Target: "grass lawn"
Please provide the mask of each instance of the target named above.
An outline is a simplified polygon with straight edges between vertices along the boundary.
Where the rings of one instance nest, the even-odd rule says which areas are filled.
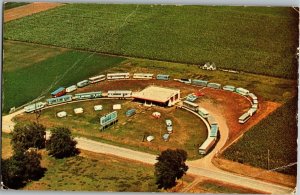
[[[275,111],[264,120],[263,120],[247,132],[244,135],[240,140],[225,151],[223,155],[227,159],[254,166],[266,169],[268,168],[267,157],[268,149],[270,152],[270,160],[269,165],[271,170],[296,176],[297,172],[297,165],[291,166],[287,166],[291,163],[297,162],[297,99],[293,98],[284,105]]]
[[[33,44],[29,44],[20,42],[10,41],[4,41],[4,59],[3,72],[11,72],[25,68],[34,64],[55,56],[64,52],[68,50],[67,49],[51,47],[47,46]]]
[[[56,159],[44,154],[42,164],[48,169],[44,177],[37,181],[33,181],[23,188],[25,190],[33,190],[74,191],[100,191],[121,192],[125,191],[130,192],[156,192],[157,190],[155,185],[154,172],[154,168],[151,166],[123,159],[106,155],[93,153],[82,150],[80,156],[78,156],[62,159]]]
[[[16,7],[22,6],[30,3],[22,2],[6,2],[8,3],[4,4],[4,10],[8,10]]]
[[[197,147],[204,142],[207,136],[207,132],[206,127],[200,119],[186,111],[180,109],[170,108],[162,108],[158,107],[152,108],[146,108],[135,102],[116,100],[95,100],[95,101],[75,103],[52,108],[45,110],[38,121],[48,127],[59,126],[65,126],[70,128],[75,135],[88,137],[89,138],[99,140],[106,140],[110,143],[119,145],[123,147],[128,147],[137,150],[145,151],[156,154],[168,148],[179,148],[187,150],[189,159],[201,158],[199,157]],[[112,105],[118,103],[122,103],[122,110],[118,111],[118,116],[119,122],[115,125],[101,132],[99,129],[99,117],[100,117],[112,111]],[[167,132],[165,123],[165,119],[171,119],[173,122],[173,134],[168,142],[163,141],[161,136]],[[22,123],[35,120],[35,114],[24,114],[16,118],[17,121]],[[129,108],[134,108],[137,110],[137,114],[131,117],[126,117],[125,113]],[[68,118],[56,118],[55,113],[65,110],[68,114]],[[80,107],[84,108],[84,113],[82,114],[75,115],[73,109]],[[152,135],[156,138],[151,142],[143,141],[144,134],[145,136]],[[154,119],[151,114],[155,111],[162,113],[162,117],[158,119]],[[101,111],[94,111],[93,106],[98,104],[103,105],[104,109]]]
[[[129,56],[197,64],[202,64],[206,62],[215,62],[218,68],[226,68],[274,76],[293,78],[297,78],[297,64],[295,56],[298,40],[298,14],[292,8],[278,7],[237,7],[215,6],[178,6],[146,5],[72,4],[63,6],[6,23],[4,27],[4,39],[33,42],[70,48],[75,48]]]
[[[66,87],[70,85],[75,84],[79,81],[101,72],[107,69],[117,65],[125,59],[122,58],[105,56],[93,53],[74,51],[65,51],[57,55],[56,50],[46,59],[42,61],[34,62],[39,58],[48,50],[52,52],[51,48],[47,48],[36,46],[36,50],[41,49],[41,53],[37,52],[37,54],[32,56],[33,62],[31,65],[30,60],[25,54],[31,46],[19,46],[18,42],[16,47],[15,44],[7,45],[6,46],[8,52],[7,57],[8,59],[4,61],[4,70],[8,70],[3,72],[3,87],[4,91],[3,96],[3,109],[4,113],[7,113],[11,107],[17,107],[29,102],[39,97],[48,96],[50,92],[61,86],[65,86]],[[18,53],[12,58],[13,52],[15,48],[20,48]],[[21,64],[16,66],[14,62]]]

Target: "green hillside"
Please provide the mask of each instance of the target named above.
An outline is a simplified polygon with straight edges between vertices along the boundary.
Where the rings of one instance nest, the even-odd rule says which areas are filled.
[[[150,5],[112,5],[90,4],[70,4],[9,22],[4,25],[4,39],[33,42],[71,48],[75,48],[122,55],[171,61],[175,61],[196,64],[201,64],[207,62],[215,62],[218,67],[289,78],[296,78],[297,68],[295,54],[298,41],[298,14],[292,8],[266,7],[235,7],[203,6],[172,6]]]

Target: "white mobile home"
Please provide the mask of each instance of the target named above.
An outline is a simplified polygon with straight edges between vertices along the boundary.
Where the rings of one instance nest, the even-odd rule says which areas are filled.
[[[245,113],[241,116],[239,118],[239,123],[243,124],[244,123],[250,119],[251,115],[247,112]]]
[[[216,140],[214,137],[208,137],[205,141],[199,148],[199,153],[203,155],[207,154],[207,152],[211,149],[214,144]]]
[[[132,91],[128,90],[112,90],[108,91],[108,97],[115,98],[128,98],[132,97]]]
[[[77,88],[77,86],[76,85],[72,85],[72,86],[66,88],[66,92],[69,93],[76,90]]]
[[[28,113],[32,112],[36,110],[38,110],[44,107],[46,104],[45,102],[39,102],[32,104],[25,107],[24,106],[24,111]]]
[[[133,76],[134,79],[153,79],[153,74],[145,73],[134,73]]]
[[[236,88],[236,92],[241,95],[245,96],[249,94],[249,90],[242,88],[238,87],[240,88]]]
[[[107,80],[113,80],[124,79],[128,79],[130,78],[130,74],[128,73],[110,73],[108,74],[107,75]]]
[[[106,75],[97,75],[99,76],[90,77],[89,80],[90,83],[96,83],[102,81],[104,81],[106,79]]]

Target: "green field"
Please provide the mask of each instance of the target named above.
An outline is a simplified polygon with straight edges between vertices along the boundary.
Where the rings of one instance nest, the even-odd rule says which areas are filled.
[[[180,109],[170,108],[154,108],[142,107],[136,102],[120,100],[94,100],[96,101],[81,102],[69,104],[47,109],[42,112],[39,122],[49,128],[56,126],[64,126],[70,128],[75,136],[81,136],[103,142],[142,151],[157,154],[161,151],[170,148],[179,148],[187,151],[189,159],[197,159],[203,157],[198,154],[197,148],[204,142],[207,137],[207,132],[205,124],[199,118],[188,112]],[[122,104],[122,109],[118,111],[118,123],[115,125],[101,132],[100,129],[99,118],[104,115],[113,111],[112,108],[113,104]],[[165,122],[166,119],[171,119],[173,122],[173,132],[169,141],[165,142],[161,136],[167,132]],[[35,114],[28,114],[17,116],[16,121],[19,123],[26,123],[29,121],[35,121]],[[136,109],[137,114],[131,117],[127,117],[125,114],[126,111],[132,108]],[[65,111],[68,113],[68,117],[64,118],[59,118],[55,117],[55,114],[61,111]],[[143,136],[153,135],[156,138],[151,142],[143,141]],[[74,114],[74,109],[81,107],[85,110],[83,114]],[[154,119],[151,114],[156,111],[161,113],[162,117],[158,119]],[[103,111],[94,111],[93,105],[103,105]]]
[[[278,109],[247,132],[239,141],[224,152],[224,157],[231,160],[266,169],[268,168],[267,157],[268,150],[270,150],[270,160],[269,165],[270,169],[274,169],[276,171],[297,176],[297,165],[291,166],[286,166],[297,161],[297,98],[293,98],[284,105]]]
[[[58,49],[45,48],[42,46],[35,46],[36,50],[32,54],[33,56],[29,57],[25,54],[34,46],[23,45],[25,46],[20,46],[21,42],[16,44],[5,45],[6,50],[4,59],[3,86],[4,90],[3,97],[3,112],[8,112],[11,107],[17,107],[43,96],[49,97],[50,92],[61,86],[67,87],[68,85],[75,84],[79,81],[89,77],[117,65],[125,59],[123,58],[105,56],[93,53],[74,51],[64,51],[62,52]],[[45,52],[49,57],[35,63],[36,58],[43,58]],[[18,53],[14,56],[15,48],[20,48]],[[30,59],[33,59],[31,65],[30,63]],[[36,51],[40,49],[40,52]]]
[[[30,3],[22,2],[6,2],[8,3],[4,4],[4,9],[7,10],[17,7],[25,5]]]
[[[107,191],[120,192],[124,191],[131,192],[155,192],[157,191],[154,178],[154,170],[152,166],[150,166],[122,159],[105,155],[84,152],[84,155],[89,157],[78,156],[62,159],[56,159],[43,155],[44,160],[44,164],[46,164],[47,170],[44,177],[37,181],[34,181],[28,184],[24,189],[27,190],[46,190],[61,191],[65,190],[76,191]]]
[[[277,7],[236,7],[204,6],[172,6],[150,5],[111,5],[89,4],[70,4],[9,22],[4,25],[4,39],[33,42],[70,48],[75,48],[129,56],[197,64],[202,64],[206,62],[215,62],[218,68],[226,68],[274,76],[290,78],[297,78],[297,64],[295,56],[298,43],[298,13],[291,8]]]

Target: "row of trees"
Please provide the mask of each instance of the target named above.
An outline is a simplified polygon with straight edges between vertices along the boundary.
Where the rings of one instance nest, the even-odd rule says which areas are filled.
[[[62,127],[58,127],[51,130],[51,135],[49,140],[46,140],[46,129],[43,125],[35,123],[30,124],[21,126],[16,126],[12,134],[11,144],[13,149],[13,156],[5,160],[1,159],[1,167],[2,177],[4,185],[10,188],[15,189],[19,188],[23,186],[29,181],[38,179],[42,177],[45,173],[46,169],[41,166],[41,161],[42,157],[38,150],[45,148],[48,152],[48,154],[56,158],[62,158],[72,156],[78,154],[78,150],[76,147],[77,142],[73,138],[69,129]]]

